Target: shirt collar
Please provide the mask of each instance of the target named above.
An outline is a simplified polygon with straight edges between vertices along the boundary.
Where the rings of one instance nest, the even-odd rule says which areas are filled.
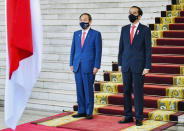
[[[140,22],[136,22],[138,23],[134,24],[136,27],[134,28],[137,28]],[[131,28],[133,24],[131,22]]]

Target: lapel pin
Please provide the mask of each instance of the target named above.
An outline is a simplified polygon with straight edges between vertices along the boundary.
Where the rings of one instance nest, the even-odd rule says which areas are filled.
[[[137,36],[139,34],[139,30],[137,30]]]

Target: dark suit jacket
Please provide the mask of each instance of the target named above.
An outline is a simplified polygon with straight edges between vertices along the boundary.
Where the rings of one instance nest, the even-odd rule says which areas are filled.
[[[122,27],[119,45],[118,64],[120,66],[122,66],[122,70],[123,72],[127,72],[129,69],[130,68],[132,72],[138,73],[142,73],[142,72],[144,68],[149,69],[151,69],[151,32],[149,28],[147,26],[143,25],[140,23],[138,26],[137,30],[136,30],[132,44],[131,46],[130,41],[130,24],[123,27]]]
[[[81,68],[84,73],[91,73],[93,72],[93,68],[95,67],[99,69],[101,64],[102,46],[102,42],[101,33],[95,30],[91,29],[89,29],[89,31],[85,39],[83,46],[83,48],[81,48],[81,40],[82,30],[81,30],[74,32],[72,44],[71,49],[70,62],[70,66],[73,66],[74,70],[74,72],[78,72],[77,71],[79,67],[79,64],[81,64]]]

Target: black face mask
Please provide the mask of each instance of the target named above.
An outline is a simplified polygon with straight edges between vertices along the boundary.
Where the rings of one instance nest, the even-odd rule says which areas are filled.
[[[130,22],[134,23],[138,18],[139,17],[132,14],[130,14],[129,17]]]
[[[89,23],[81,22],[80,21],[80,25],[82,29],[87,29],[89,27]]]

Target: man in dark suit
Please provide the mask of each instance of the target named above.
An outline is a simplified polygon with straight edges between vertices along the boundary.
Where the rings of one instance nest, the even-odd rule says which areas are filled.
[[[93,86],[95,78],[95,76],[99,69],[101,64],[102,46],[102,42],[101,33],[97,31],[90,28],[91,22],[92,24],[92,19],[91,15],[87,13],[84,13],[79,17],[80,21],[80,25],[82,29],[75,32],[74,32],[72,44],[71,48],[70,63],[70,67],[72,72],[74,72],[75,76],[77,94],[78,110],[78,114],[73,115],[73,117],[77,118],[82,117],[86,117],[86,119],[92,119],[92,115],[94,106],[94,97]]]
[[[121,66],[121,69],[123,77],[123,81],[124,87],[123,85],[124,95],[124,119],[119,121],[119,123],[126,123],[133,122],[132,105],[132,98],[131,96],[132,88],[133,86],[134,97],[135,115],[136,119],[136,123],[137,127],[142,125],[143,115],[143,105],[144,107],[143,100],[144,100],[143,96],[143,92],[144,78],[151,68],[151,33],[150,29],[146,26],[138,22],[143,14],[142,10],[138,7],[136,6],[132,6],[129,11],[129,19],[131,23],[131,24],[122,27],[119,45],[118,64],[118,66]]]

